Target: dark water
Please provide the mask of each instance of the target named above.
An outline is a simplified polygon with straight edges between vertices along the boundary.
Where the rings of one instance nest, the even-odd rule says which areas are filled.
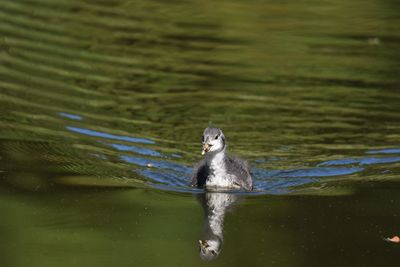
[[[0,246],[1,266],[190,266],[210,265],[233,266],[397,266],[400,246],[382,241],[382,237],[400,235],[400,60],[399,3],[395,1],[226,1],[98,1],[2,0],[0,7],[0,192]],[[255,180],[255,191],[251,193],[205,193],[188,187],[192,165],[201,159],[200,134],[210,121],[223,129],[228,140],[230,152],[249,160]],[[216,243],[218,247],[211,256],[199,255],[199,239]]]

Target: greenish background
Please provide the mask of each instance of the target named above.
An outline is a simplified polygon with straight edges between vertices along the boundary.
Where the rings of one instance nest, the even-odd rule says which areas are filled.
[[[0,6],[0,209],[0,250],[1,266],[196,266],[200,265],[253,266],[396,266],[399,247],[382,241],[382,237],[400,234],[399,204],[400,142],[400,31],[399,3],[393,0],[337,1],[183,1],[69,0],[2,0]],[[195,196],[201,192],[188,187],[191,166],[200,159],[201,133],[210,121],[224,130],[231,152],[249,160],[253,169],[256,191],[249,194],[226,214],[223,250],[214,262],[203,262],[198,255],[197,241],[202,235],[203,211]]]

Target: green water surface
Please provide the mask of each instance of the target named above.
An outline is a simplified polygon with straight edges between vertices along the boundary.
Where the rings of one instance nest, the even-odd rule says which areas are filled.
[[[1,0],[0,9],[0,266],[6,266],[267,266],[398,266],[400,246],[385,242],[382,238],[400,234],[400,31],[400,4],[394,0],[253,1],[31,0]],[[210,122],[223,129],[229,143],[229,151],[248,160],[252,167],[255,189],[252,193],[235,192],[239,200],[233,203],[200,201],[203,191],[189,187],[191,168],[201,157],[201,133]],[[223,234],[220,253],[212,261],[203,261],[199,255],[198,239],[206,238],[211,212],[226,206],[219,219]]]

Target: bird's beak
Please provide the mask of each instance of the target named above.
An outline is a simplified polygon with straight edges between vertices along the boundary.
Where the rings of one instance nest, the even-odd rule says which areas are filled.
[[[204,144],[203,145],[202,155],[203,155],[210,150],[210,149],[212,145],[206,143]]]
[[[209,247],[208,242],[207,244],[207,240],[199,240],[199,245],[205,247],[205,248]]]

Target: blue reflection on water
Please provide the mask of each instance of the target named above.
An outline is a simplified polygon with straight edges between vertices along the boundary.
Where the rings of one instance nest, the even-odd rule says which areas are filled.
[[[68,118],[74,120],[81,120],[83,119],[82,116],[74,114],[67,113],[63,112],[59,112],[58,115],[62,117]]]
[[[121,144],[111,144],[112,147],[120,151],[129,151],[134,152],[138,154],[152,156],[161,157],[162,155],[162,154],[154,150],[138,147],[125,145]]]
[[[400,148],[391,148],[389,149],[373,150],[368,151],[365,153],[370,154],[400,154]]]
[[[293,189],[293,187],[299,186],[311,183],[317,181],[317,179],[310,178],[306,178],[302,177],[304,178],[300,178],[292,179],[294,178],[278,179],[276,180],[272,179],[260,180],[256,180],[254,184],[254,190],[257,191],[262,191],[266,193],[277,194],[283,194],[291,192]]]
[[[353,174],[359,172],[364,169],[360,167],[344,168],[346,167],[338,168],[313,168],[307,169],[285,170],[267,170],[256,168],[252,168],[253,178],[255,179],[254,190],[261,190],[276,194],[281,194],[290,192],[290,188],[307,184],[318,181],[318,178]]]
[[[320,163],[319,166],[326,166],[345,165],[353,164],[366,165],[379,164],[400,162],[400,157],[390,157],[380,158],[370,157],[372,158],[367,158],[353,159],[355,158],[346,159],[332,160]]]
[[[285,170],[266,170],[254,168],[252,172],[255,177],[261,178],[293,178],[314,177],[324,177],[344,175],[352,174],[363,170],[363,168],[359,167],[345,168],[347,167],[337,168],[329,168],[313,168],[307,169]]]
[[[315,182],[319,180],[319,178],[336,176],[347,175],[363,171],[363,167],[316,167],[318,168],[286,170],[267,170],[253,167],[252,172],[254,179],[254,190],[259,193],[261,192],[275,194],[281,194],[288,193],[293,190],[293,187],[299,186]],[[177,188],[189,190],[190,182],[190,176],[192,169],[180,164],[137,157],[125,156],[120,157],[123,161],[144,167],[152,166],[150,168],[138,169],[133,171],[144,177],[148,178],[148,183],[156,187],[161,185],[170,186],[172,191]]]
[[[115,135],[97,131],[81,128],[69,126],[67,126],[66,129],[75,132],[90,136],[100,137],[102,138],[118,140],[123,141],[131,142],[135,143],[154,144],[155,142],[151,140],[143,138],[139,138],[126,136]]]
[[[178,173],[169,171],[159,172],[161,171],[146,169],[135,171],[139,174],[150,179],[153,182],[165,184],[167,185],[180,187],[189,186],[190,182],[190,181],[186,175],[185,177],[183,173]]]
[[[284,170],[269,170],[253,167],[252,172],[254,180],[254,194],[286,194],[292,192],[297,187],[317,182],[326,177],[342,176],[349,175],[363,171],[365,169],[361,165],[368,165],[386,163],[400,162],[400,157],[391,157],[381,158],[370,157],[359,159],[355,158],[332,160],[321,163],[315,167],[298,169]],[[192,192],[194,189],[190,187],[190,176],[192,168],[177,163],[124,155],[119,158],[126,162],[140,166],[145,168],[134,169],[133,171],[146,178],[148,183],[154,187],[162,189],[188,191]],[[158,152],[150,150],[141,151],[139,148],[139,153],[150,155],[158,155]],[[119,147],[121,151],[131,151],[138,152],[130,146]],[[349,166],[336,166],[337,165],[351,165]],[[360,166],[350,166],[352,165],[358,165]]]

